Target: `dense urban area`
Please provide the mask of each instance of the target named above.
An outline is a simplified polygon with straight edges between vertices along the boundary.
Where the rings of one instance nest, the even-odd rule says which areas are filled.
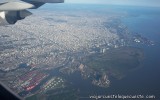
[[[137,33],[136,35],[131,34],[125,26],[121,24],[120,20],[116,19],[123,16],[114,15],[114,14],[106,16],[100,14],[95,15],[94,12],[72,12],[72,13],[53,11],[40,13],[35,11],[35,14],[29,17],[24,20],[18,22],[12,26],[0,26],[0,80],[15,92],[19,94],[20,96],[25,97],[33,96],[35,94],[43,94],[53,90],[55,91],[50,95],[56,95],[63,92],[56,90],[62,88],[68,88],[71,84],[62,75],[69,75],[78,71],[84,79],[91,78],[91,83],[96,86],[106,88],[110,86],[110,81],[108,77],[108,73],[102,72],[104,73],[96,72],[93,68],[91,63],[87,63],[86,57],[90,57],[90,55],[95,54],[105,54],[108,50],[113,49],[129,46],[131,42],[138,43],[144,43],[148,45],[153,45],[153,42],[143,37]],[[142,57],[142,53],[135,50],[140,57]],[[74,93],[74,89],[70,91],[64,91],[67,93]],[[60,72],[54,75],[53,72],[57,70]],[[76,97],[75,93],[72,97]],[[43,97],[44,95],[39,96]]]

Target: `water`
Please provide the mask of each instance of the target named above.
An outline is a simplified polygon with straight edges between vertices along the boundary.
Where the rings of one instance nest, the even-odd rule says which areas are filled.
[[[138,12],[136,12],[133,14],[137,14],[137,16],[132,16],[125,18],[121,19],[123,24],[125,24],[132,33],[137,32],[141,34],[141,35],[154,41],[155,43],[155,45],[153,46],[149,46],[139,45],[139,47],[143,48],[145,54],[145,58],[143,63],[143,67],[140,69],[130,74],[125,78],[119,81],[118,84],[114,82],[113,82],[112,86],[117,89],[124,90],[124,92],[136,94],[140,93],[143,94],[149,94],[156,95],[156,97],[160,98],[159,96],[160,94],[160,86],[159,88],[160,81],[160,77],[159,79],[160,73],[160,38],[159,40],[160,36],[160,10],[156,10],[159,9],[160,9],[160,8],[152,8],[151,7],[149,11],[147,7],[146,9],[143,9],[144,11],[137,9],[134,10]],[[133,13],[132,11],[128,13]]]

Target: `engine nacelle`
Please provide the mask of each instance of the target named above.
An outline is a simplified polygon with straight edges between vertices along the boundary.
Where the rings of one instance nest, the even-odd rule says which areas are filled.
[[[19,11],[6,11],[0,12],[0,25],[5,25],[14,24],[19,20],[21,20],[28,16],[32,14],[32,13],[26,10],[23,10]]]

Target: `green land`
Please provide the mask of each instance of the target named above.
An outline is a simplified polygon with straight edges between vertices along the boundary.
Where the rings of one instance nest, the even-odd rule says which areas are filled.
[[[135,69],[139,67],[144,56],[143,52],[140,48],[130,47],[122,47],[118,48],[115,48],[107,50],[105,53],[98,53],[88,56],[87,57],[83,59],[83,63],[94,70],[100,72],[107,73],[116,78],[119,79],[123,78],[128,72]]]

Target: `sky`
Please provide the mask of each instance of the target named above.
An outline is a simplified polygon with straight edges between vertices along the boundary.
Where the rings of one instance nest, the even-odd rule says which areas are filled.
[[[143,6],[147,6],[160,7],[160,0],[65,0],[66,3],[79,3],[94,4],[108,4],[123,5],[132,5]]]

